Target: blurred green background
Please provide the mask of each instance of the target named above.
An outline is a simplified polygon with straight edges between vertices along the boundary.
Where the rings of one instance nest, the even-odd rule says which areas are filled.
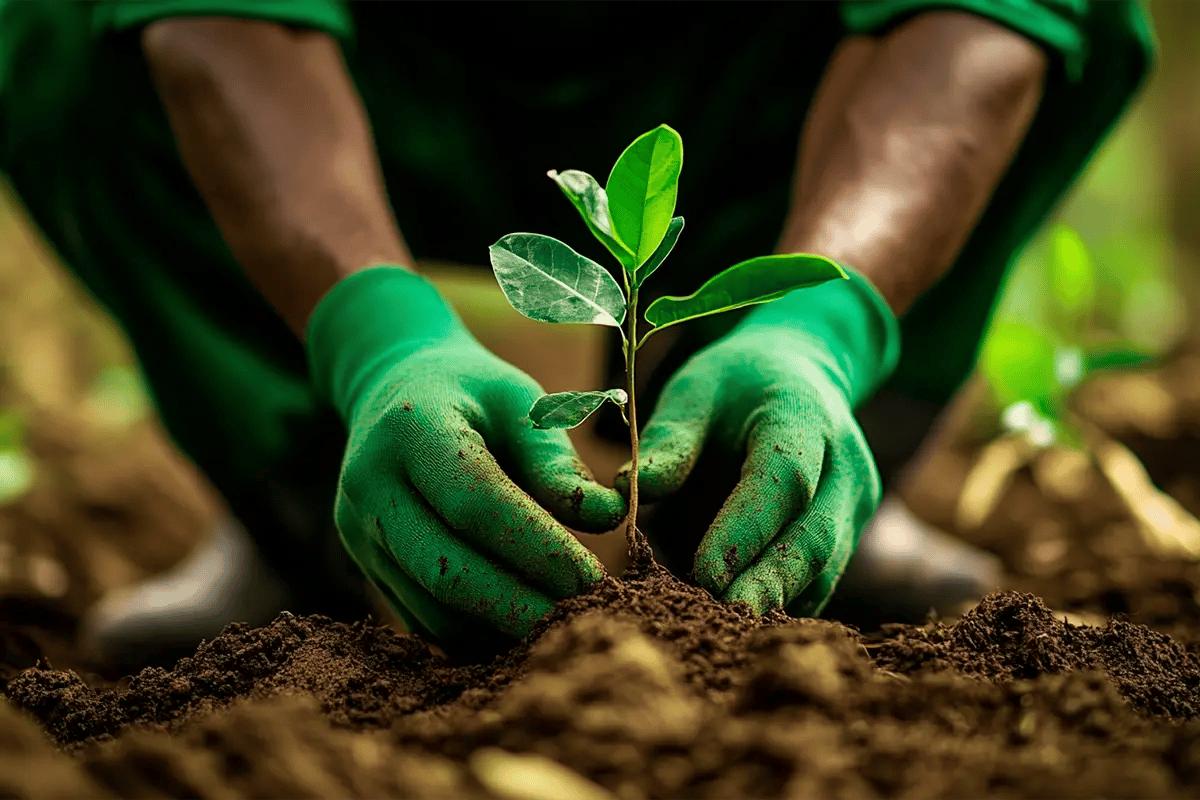
[[[1161,0],[1147,4],[1160,42],[1160,62],[1148,85],[1097,155],[1066,203],[1020,256],[996,316],[996,322],[1019,320],[1051,325],[1056,303],[1049,282],[1054,227],[1063,222],[1078,232],[1091,255],[1096,277],[1096,309],[1090,323],[1100,333],[1121,335],[1155,353],[1165,353],[1191,339],[1188,320],[1197,302],[1195,273],[1200,219],[1200,4],[1189,0]]]

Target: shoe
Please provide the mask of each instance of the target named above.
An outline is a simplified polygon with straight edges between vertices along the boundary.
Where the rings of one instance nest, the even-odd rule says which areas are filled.
[[[916,517],[896,494],[887,494],[863,532],[858,547],[822,616],[867,630],[888,622],[923,623],[932,615],[939,617],[956,616],[968,605],[1001,588],[1003,567],[998,557],[951,536]]]
[[[215,638],[230,622],[238,621],[258,625],[269,622],[290,605],[290,594],[284,582],[265,563],[253,541],[238,521],[229,516],[215,523],[206,539],[183,561],[170,570],[145,581],[107,593],[86,612],[79,628],[83,652],[105,671],[129,674],[149,665],[170,666],[181,657],[192,654],[200,641]]]

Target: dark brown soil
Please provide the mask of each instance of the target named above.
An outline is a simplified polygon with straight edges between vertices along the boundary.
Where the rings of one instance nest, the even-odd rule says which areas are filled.
[[[552,798],[801,797],[1190,797],[1200,795],[1200,569],[1189,561],[1155,558],[1136,534],[1127,515],[1098,480],[1073,499],[1053,494],[1029,471],[1020,474],[993,516],[969,537],[1003,556],[1013,590],[992,595],[958,619],[860,634],[835,622],[752,616],[745,607],[723,604],[652,566],[603,583],[592,594],[563,602],[526,641],[488,664],[454,664],[419,641],[365,621],[351,625],[285,614],[264,628],[235,625],[169,670],[150,668],[115,685],[91,676],[64,646],[51,653],[38,625],[60,630],[69,608],[0,603],[0,716],[0,795],[108,797],[359,796]],[[935,463],[937,480],[914,499],[937,522],[949,519],[937,500],[964,472],[951,447]],[[1181,436],[1176,459],[1193,459],[1192,440]],[[1063,612],[1073,612],[1096,624],[1067,622]]]
[[[1114,621],[1102,628],[1065,624],[1031,594],[994,594],[952,626],[893,627],[868,640],[833,622],[754,618],[654,571],[565,603],[531,639],[490,665],[454,666],[415,639],[364,623],[350,625],[285,615],[262,629],[235,626],[169,671],[148,668],[119,688],[91,688],[73,673],[31,668],[7,685],[8,702],[37,719],[51,738],[74,756],[53,761],[48,744],[38,756],[90,793],[125,796],[334,795],[488,796],[489,777],[471,755],[487,748],[545,756],[623,797],[944,796],[1132,796],[1192,794],[1200,777],[1200,662],[1167,637],[1134,623]]]

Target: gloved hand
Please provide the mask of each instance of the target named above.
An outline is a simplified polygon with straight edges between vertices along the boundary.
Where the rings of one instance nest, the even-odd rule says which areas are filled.
[[[673,497],[676,508],[701,507],[713,488],[702,480],[687,480],[703,454],[702,471],[739,464],[741,476],[694,552],[693,578],[720,599],[746,601],[758,613],[781,607],[796,615],[815,615],[822,610],[854,550],[861,531],[880,501],[880,479],[870,450],[852,412],[894,369],[899,353],[898,323],[883,299],[866,279],[848,270],[850,278],[795,292],[751,312],[731,333],[693,356],[669,381],[641,436],[640,493],[646,503]],[[679,513],[665,513],[675,530],[652,531],[665,550],[671,547],[670,537],[687,537],[678,527]],[[627,492],[627,474],[622,471],[617,487]]]
[[[309,322],[307,344],[313,380],[341,413],[350,433],[340,477],[335,514],[342,541],[367,576],[381,589],[410,628],[449,642],[488,635],[491,629],[519,637],[559,599],[579,593],[603,576],[603,566],[558,521],[583,530],[604,531],[618,526],[627,508],[619,494],[596,483],[561,430],[533,430],[527,412],[541,391],[533,379],[485,350],[468,332],[427,280],[398,268],[376,267],[351,275],[336,285],[319,303]]]

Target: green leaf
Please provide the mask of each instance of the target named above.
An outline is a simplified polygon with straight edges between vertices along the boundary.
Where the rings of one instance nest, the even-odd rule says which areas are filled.
[[[35,463],[28,453],[19,449],[0,450],[0,505],[8,504],[18,499],[31,489],[35,481],[37,471]]]
[[[1055,341],[1045,333],[1032,325],[1016,322],[1002,322],[993,326],[985,341],[980,361],[980,367],[1000,406],[1007,407],[1016,403],[1027,402],[1049,416],[1053,415],[1054,398],[1064,390],[1059,379],[1059,349]]]
[[[552,169],[547,174],[559,187],[576,208],[592,233],[617,259],[628,271],[633,268],[634,254],[613,235],[607,195],[605,191],[590,174],[576,170],[567,170],[560,173]]]
[[[646,320],[658,329],[672,324],[750,305],[768,302],[779,298],[793,290],[816,285],[832,279],[845,279],[846,275],[838,264],[822,256],[799,254],[780,254],[751,259],[732,266],[709,280],[694,293],[686,297],[661,297],[650,304],[645,313]]]
[[[1066,225],[1057,225],[1052,234],[1053,257],[1051,261],[1050,278],[1052,293],[1059,306],[1070,316],[1085,314],[1093,305],[1096,293],[1096,278],[1091,260],[1085,245],[1077,232]]]
[[[25,420],[23,415],[15,409],[0,409],[0,450],[21,448],[25,429]]]
[[[645,264],[636,270],[632,286],[638,287],[660,266],[673,249],[684,226],[684,217],[674,217],[670,222],[666,234],[657,248]]]
[[[1125,369],[1141,367],[1153,363],[1155,359],[1154,355],[1132,344],[1110,346],[1090,352],[1084,358],[1084,370],[1087,375],[1096,371]]]
[[[570,391],[545,395],[537,399],[530,410],[529,415],[534,427],[540,429],[565,428],[574,428],[580,424],[606,401],[610,401],[619,406],[624,406],[628,399],[625,391],[620,389],[613,389],[605,391],[590,391],[586,392]]]
[[[621,288],[602,266],[579,254],[565,244],[551,237],[530,233],[516,233],[505,236],[489,248],[490,259],[497,279],[509,303],[524,316],[539,321],[559,323],[589,323],[619,327],[625,317],[625,300]]]
[[[682,141],[678,133],[665,124],[639,137],[622,153],[610,174],[606,188],[614,234],[634,255],[634,268],[643,265],[658,247],[668,228],[674,212],[683,155]]]

